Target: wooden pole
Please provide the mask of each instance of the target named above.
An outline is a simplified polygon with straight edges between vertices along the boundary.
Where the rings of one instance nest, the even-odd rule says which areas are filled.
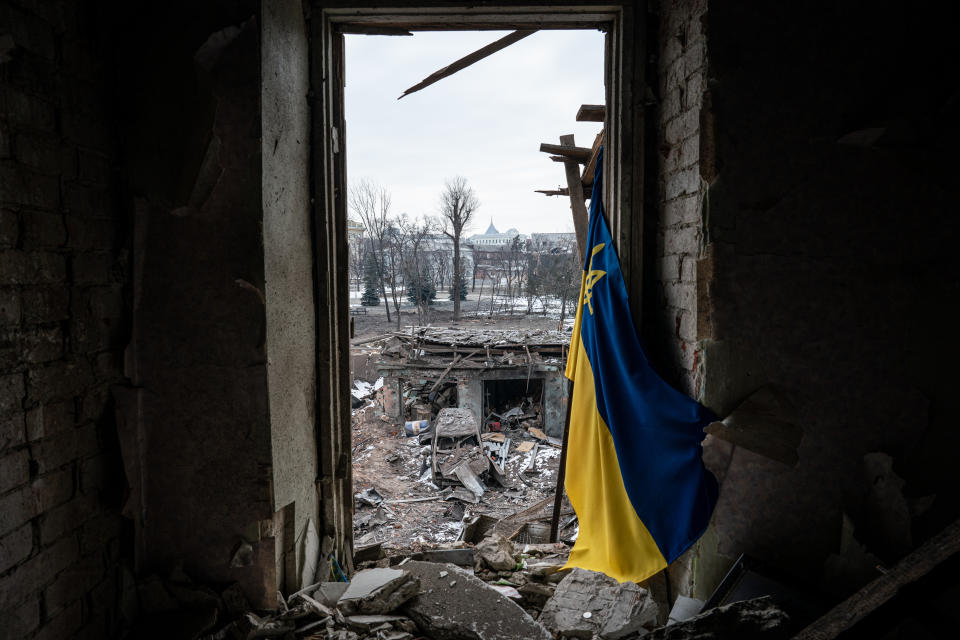
[[[580,172],[579,163],[574,160],[569,160],[564,163],[568,191],[570,198],[574,227],[576,233],[578,250],[580,262],[583,263],[586,253],[587,232],[588,226],[588,215],[584,200],[583,187]],[[567,147],[575,147],[574,134],[560,136],[561,145]]]
[[[398,100],[406,96],[422,89],[465,68],[514,43],[534,33],[537,30],[517,30],[467,55],[453,62],[449,65],[435,72],[417,84],[405,90]]]
[[[551,518],[550,542],[557,542],[559,533],[559,519],[562,506],[562,500],[564,493],[564,486],[567,455],[570,423],[574,384],[574,380],[568,380],[567,395],[567,404],[565,421],[562,442],[561,455],[558,472],[553,511]]]

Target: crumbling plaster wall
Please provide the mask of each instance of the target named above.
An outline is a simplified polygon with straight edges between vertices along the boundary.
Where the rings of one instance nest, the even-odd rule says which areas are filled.
[[[700,84],[700,115],[690,115],[687,126],[699,122],[697,172],[678,180],[698,187],[700,205],[688,214],[701,237],[693,303],[679,307],[694,313],[700,355],[688,388],[722,416],[762,385],[775,384],[790,398],[792,418],[804,431],[795,469],[738,447],[724,447],[716,468],[723,483],[712,529],[701,545],[702,564],[723,564],[746,552],[813,583],[823,580],[824,559],[839,549],[842,512],[855,516],[862,505],[861,462],[868,451],[889,452],[909,498],[937,494],[931,509],[911,522],[915,544],[958,516],[960,503],[951,459],[960,444],[960,434],[947,408],[958,377],[946,364],[956,359],[957,347],[950,339],[960,297],[960,269],[952,255],[957,230],[955,162],[960,94],[947,82],[958,53],[948,17],[920,11],[882,12],[867,2],[807,2],[800,5],[710,3],[699,22],[688,21],[704,4],[698,1],[661,3],[661,110],[672,109],[670,94],[680,80],[670,61],[671,38],[686,24],[706,35],[707,84]],[[682,139],[673,140],[665,118],[663,172],[669,185],[675,143],[680,142],[677,171],[685,172]],[[660,223],[665,235],[679,239],[672,215],[668,188]],[[858,538],[876,553],[875,533],[854,517]],[[716,580],[702,575],[695,595],[708,595]],[[675,271],[684,282],[683,265],[670,262],[661,271]]]
[[[92,2],[1,2],[0,7],[0,636],[14,638],[109,638],[117,628],[116,600],[121,561],[132,532],[119,513],[124,483],[109,388],[122,379],[122,356],[129,326],[125,301],[127,231],[119,204],[117,135],[112,123],[116,113],[107,21]]]
[[[121,80],[129,189],[134,201],[134,325],[127,363],[130,387],[118,390],[124,455],[134,492],[129,512],[137,524],[138,571],[165,573],[179,562],[195,580],[224,583],[238,581],[255,607],[274,606],[278,579],[274,547],[286,524],[274,516],[264,294],[264,251],[262,238],[259,3],[182,3],[117,7],[126,28],[118,34],[118,74]],[[243,541],[252,545],[253,557],[233,564],[234,551]]]
[[[263,233],[265,268],[266,340],[273,468],[273,498],[276,511],[292,504],[295,536],[304,543],[296,546],[293,576],[289,570],[284,578],[288,589],[299,590],[301,574],[307,583],[314,583],[319,540],[305,531],[317,530],[317,450],[315,440],[316,404],[316,311],[314,307],[313,256],[310,230],[309,143],[309,107],[307,101],[309,81],[307,33],[301,0],[274,0],[262,4],[262,41],[261,74],[263,82],[261,107],[263,150]]]

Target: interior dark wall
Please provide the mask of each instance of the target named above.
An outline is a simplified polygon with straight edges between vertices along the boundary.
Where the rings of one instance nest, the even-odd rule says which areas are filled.
[[[904,553],[883,543],[863,513],[870,483],[882,480],[863,476],[863,455],[879,451],[891,455],[908,499],[882,507],[907,509],[916,497],[937,495],[930,510],[912,519],[912,545],[957,517],[960,493],[953,460],[960,437],[950,406],[957,385],[955,328],[960,296],[960,269],[953,254],[958,230],[957,205],[960,187],[955,175],[960,95],[954,83],[959,42],[952,31],[955,20],[940,4],[890,11],[864,1],[749,4],[710,2],[704,19],[709,65],[706,101],[715,146],[708,160],[717,167],[703,212],[712,260],[709,294],[704,390],[705,402],[723,415],[760,386],[772,383],[785,390],[793,405],[793,418],[804,431],[799,464],[794,469],[737,447],[731,456],[715,517],[720,553],[732,558],[742,552],[759,556],[814,581],[820,579],[825,558],[839,549],[842,512],[851,515],[858,539],[887,563]]]
[[[121,126],[134,222],[133,335],[128,363],[131,386],[118,391],[122,421],[121,435],[136,496],[139,572],[165,572],[178,562],[196,580],[223,583],[239,581],[255,607],[274,604],[276,585],[269,420],[267,408],[261,190],[258,3],[181,3],[176,6],[141,3],[137,7],[119,6],[125,28],[118,46],[118,73],[125,119]],[[254,558],[247,566],[230,565],[235,548],[244,541],[253,545]]]
[[[1,1],[0,6],[0,212],[0,636],[12,638],[99,638],[112,636],[120,623],[116,603],[122,568],[129,565],[131,529],[120,513],[126,485],[118,446],[110,386],[122,381],[123,349],[129,336],[128,253],[129,229],[121,202],[118,137],[114,123],[118,111],[109,32],[111,21],[100,3],[87,1],[37,2]]]

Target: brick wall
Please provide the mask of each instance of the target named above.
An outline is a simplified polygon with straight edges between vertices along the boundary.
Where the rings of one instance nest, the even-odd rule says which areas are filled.
[[[0,2],[0,621],[0,636],[14,638],[105,637],[116,621],[114,607],[123,520],[117,510],[117,458],[109,386],[121,378],[122,345],[125,341],[123,253],[118,250],[119,213],[116,184],[116,142],[111,133],[109,68],[94,29],[99,20],[87,2]]]
[[[706,40],[701,19],[706,10],[706,0],[665,0],[661,7],[659,34],[658,90],[659,100],[659,196],[656,259],[651,265],[655,272],[656,297],[647,313],[651,326],[651,346],[654,356],[667,379],[694,397],[699,393],[699,357],[697,315],[697,263],[704,245],[703,209],[706,185],[700,170],[701,118],[706,80]]]

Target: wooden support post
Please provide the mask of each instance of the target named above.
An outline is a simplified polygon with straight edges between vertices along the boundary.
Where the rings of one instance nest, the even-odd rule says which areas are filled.
[[[568,380],[567,393],[567,403],[566,414],[558,473],[552,517],[549,542],[557,542],[559,533],[559,519],[562,506],[562,499],[564,492],[565,473],[568,447],[570,419],[574,388],[574,384],[573,380]]]
[[[599,105],[583,104],[579,109],[576,115],[576,120],[580,122],[586,121],[593,122],[604,122],[606,113],[606,109],[605,105]]]
[[[580,172],[579,163],[573,159],[564,163],[568,191],[570,198],[575,232],[576,232],[578,251],[581,264],[584,260],[586,253],[588,218]],[[575,147],[574,134],[560,136],[561,145],[565,147]]]

